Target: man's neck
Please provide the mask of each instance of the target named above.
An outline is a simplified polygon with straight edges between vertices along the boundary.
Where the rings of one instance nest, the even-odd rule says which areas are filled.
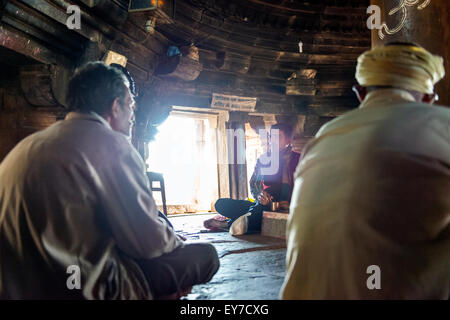
[[[387,88],[385,89],[379,89],[369,92],[362,103],[361,102],[360,108],[377,107],[384,107],[389,106],[395,104],[399,104],[409,102],[415,102],[416,100],[412,94],[406,90],[393,88]]]

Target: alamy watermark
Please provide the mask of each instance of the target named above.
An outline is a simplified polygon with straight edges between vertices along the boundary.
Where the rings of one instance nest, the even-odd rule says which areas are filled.
[[[246,136],[244,129],[226,129],[225,135],[220,135],[211,141],[217,141],[217,148],[228,147],[222,151],[223,156],[219,156],[214,160],[210,157],[216,152],[207,153],[205,148],[198,146],[198,141],[192,142],[192,145],[183,145],[181,150],[178,148],[168,148],[165,152],[165,164],[174,166],[207,165],[215,164],[222,165],[243,165],[247,164]],[[262,143],[270,140],[270,152],[265,152],[258,158],[260,163],[261,175],[273,175],[277,173],[280,167],[281,158],[279,150],[284,148],[285,146],[280,145],[280,134],[278,129],[271,130],[269,136],[269,131],[262,129],[258,131]],[[179,143],[180,137],[178,131],[174,130],[168,133],[164,140],[169,144]]]
[[[81,28],[81,11],[79,6],[75,5],[70,5],[69,7],[68,5],[66,12],[69,16],[67,20],[66,21],[66,25],[68,29],[72,30],[77,29],[75,30],[80,30]]]
[[[369,290],[381,290],[381,268],[377,265],[372,265],[367,267],[366,273],[370,275],[366,281],[366,285]]]
[[[66,285],[69,290],[81,290],[81,271],[79,266],[75,265],[71,265],[67,268],[66,273],[71,275],[67,277],[66,284]]]
[[[228,162],[224,164],[246,164],[245,136],[245,133],[243,129],[227,129],[226,134],[228,142]],[[280,149],[279,140],[279,129],[270,130],[270,143],[272,152],[265,153],[258,158],[261,164],[261,175],[273,175],[278,172],[280,165],[280,154],[276,151]],[[259,137],[265,137],[269,136],[269,132],[264,129],[259,129]]]
[[[429,6],[432,0],[401,0],[398,6],[389,11],[389,16],[400,14],[400,22],[396,27],[392,28],[389,27],[386,22],[381,22],[381,8],[377,5],[372,5],[367,8],[367,12],[370,16],[367,20],[367,27],[371,30],[378,29],[378,34],[380,39],[384,39],[386,35],[392,35],[397,33],[402,30],[406,23],[408,15],[408,7],[412,7],[417,5],[417,10],[422,10]]]

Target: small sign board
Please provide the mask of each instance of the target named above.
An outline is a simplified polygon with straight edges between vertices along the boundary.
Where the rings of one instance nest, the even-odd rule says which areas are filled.
[[[103,60],[107,66],[108,64],[108,66],[114,63],[117,64],[122,65],[120,66],[126,67],[127,63],[127,57],[113,51],[108,51],[105,55],[103,59]]]
[[[214,92],[212,100],[211,108],[215,109],[219,109],[231,111],[235,111],[254,112],[256,108],[257,98],[249,97],[231,96],[233,95],[215,94]]]

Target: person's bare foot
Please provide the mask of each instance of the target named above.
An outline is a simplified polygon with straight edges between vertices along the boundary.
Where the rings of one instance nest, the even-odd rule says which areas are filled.
[[[226,221],[221,221],[213,218],[204,221],[204,227],[208,229],[213,230],[228,229],[228,222]]]

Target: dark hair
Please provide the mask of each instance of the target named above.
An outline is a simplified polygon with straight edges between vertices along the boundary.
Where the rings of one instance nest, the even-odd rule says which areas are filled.
[[[121,65],[120,64],[112,63],[111,65],[110,63],[110,67],[116,68],[122,71],[124,75],[125,75],[129,82],[129,87],[132,94],[135,98],[137,95],[135,82],[128,69]]]
[[[292,139],[294,134],[294,129],[290,124],[284,123],[278,123],[271,126],[271,130],[277,129],[283,132],[286,137]]]
[[[119,70],[115,68],[109,67],[103,62],[91,62],[80,68],[77,69],[68,86],[67,99],[66,99],[70,110],[82,112],[88,112],[93,111],[101,115],[107,113],[110,109],[115,99],[119,98],[122,104],[128,89],[129,83],[125,75]]]

